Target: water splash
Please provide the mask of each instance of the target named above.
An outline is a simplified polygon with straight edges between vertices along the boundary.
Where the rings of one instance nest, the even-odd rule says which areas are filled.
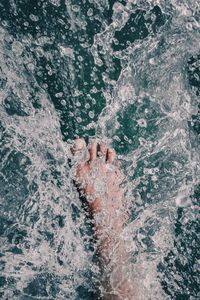
[[[188,62],[192,57],[197,57],[199,52],[199,9],[197,1],[164,0],[115,2],[113,7],[106,1],[91,1],[79,6],[72,1],[52,1],[39,1],[35,9],[30,5],[30,11],[14,1],[9,1],[10,11],[17,21],[4,17],[6,9],[1,3],[2,15],[0,34],[0,56],[1,60],[0,79],[0,115],[1,156],[0,167],[1,227],[1,299],[34,299],[41,297],[48,299],[92,299],[93,285],[100,272],[92,260],[87,221],[76,191],[73,187],[71,170],[69,164],[71,141],[75,135],[94,136],[114,145],[118,152],[126,177],[125,181],[132,204],[131,220],[124,233],[124,239],[132,254],[128,269],[137,282],[140,292],[140,299],[175,299],[179,296],[195,298],[198,292],[194,278],[186,282],[187,272],[181,274],[177,266],[177,261],[183,266],[189,263],[192,269],[197,264],[195,255],[194,264],[186,256],[180,245],[188,236],[192,247],[185,242],[189,258],[197,240],[195,222],[197,205],[194,187],[198,182],[199,170],[199,156],[197,150],[197,136],[188,125],[197,111],[198,77],[195,90],[190,87],[187,72],[189,67],[191,74],[198,65],[198,60],[188,67]],[[196,287],[191,292],[190,284]],[[171,270],[168,263],[172,262]]]

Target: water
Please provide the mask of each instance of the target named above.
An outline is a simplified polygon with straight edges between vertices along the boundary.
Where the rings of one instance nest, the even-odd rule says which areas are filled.
[[[127,1],[100,1],[40,0],[6,1],[0,0],[0,144],[0,197],[1,201],[0,220],[0,291],[1,299],[31,300],[36,299],[97,299],[100,276],[100,272],[95,261],[90,221],[80,202],[77,192],[73,185],[70,165],[71,153],[70,148],[76,136],[98,138],[116,148],[126,177],[124,182],[131,204],[131,218],[123,235],[131,254],[130,268],[139,290],[139,299],[192,299],[199,299],[199,223],[198,219],[199,199],[199,125],[200,61],[199,46],[200,30],[198,1],[187,0]]]

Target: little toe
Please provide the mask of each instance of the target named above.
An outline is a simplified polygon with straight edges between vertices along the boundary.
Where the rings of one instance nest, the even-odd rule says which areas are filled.
[[[92,161],[96,159],[97,155],[97,143],[93,142],[90,147],[89,150],[90,155],[90,159],[88,160]]]
[[[108,163],[112,163],[115,157],[115,151],[113,149],[109,148],[108,148],[106,152],[106,162]]]

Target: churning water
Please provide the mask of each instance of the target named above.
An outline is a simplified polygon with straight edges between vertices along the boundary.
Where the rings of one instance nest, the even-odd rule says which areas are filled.
[[[200,8],[198,0],[128,0],[124,1],[104,0],[0,0],[0,208],[0,296],[1,300],[66,299],[96,299],[100,278],[100,273],[93,256],[90,222],[82,206],[77,192],[73,185],[70,164],[71,155],[70,148],[76,136],[98,138],[116,148],[126,177],[125,184],[131,204],[131,217],[123,236],[131,253],[131,269],[139,290],[139,299],[166,300],[200,299],[199,280],[199,226],[198,215],[200,190],[198,185],[199,167],[199,135],[200,131],[198,105],[200,90]]]

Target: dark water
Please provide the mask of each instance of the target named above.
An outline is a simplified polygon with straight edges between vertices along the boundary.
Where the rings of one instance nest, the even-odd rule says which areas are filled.
[[[199,98],[200,92],[199,5],[193,1],[118,1],[20,0],[0,1],[0,115],[0,198],[1,202],[0,229],[0,299],[18,299],[22,300],[43,299],[97,299],[100,273],[94,259],[89,220],[81,206],[79,198],[72,184],[72,177],[68,159],[71,158],[70,147],[75,136],[98,138],[113,145],[120,156],[132,204],[131,219],[127,227],[132,256],[133,273],[140,289],[140,299],[199,299],[199,210],[199,143],[200,125]]]

